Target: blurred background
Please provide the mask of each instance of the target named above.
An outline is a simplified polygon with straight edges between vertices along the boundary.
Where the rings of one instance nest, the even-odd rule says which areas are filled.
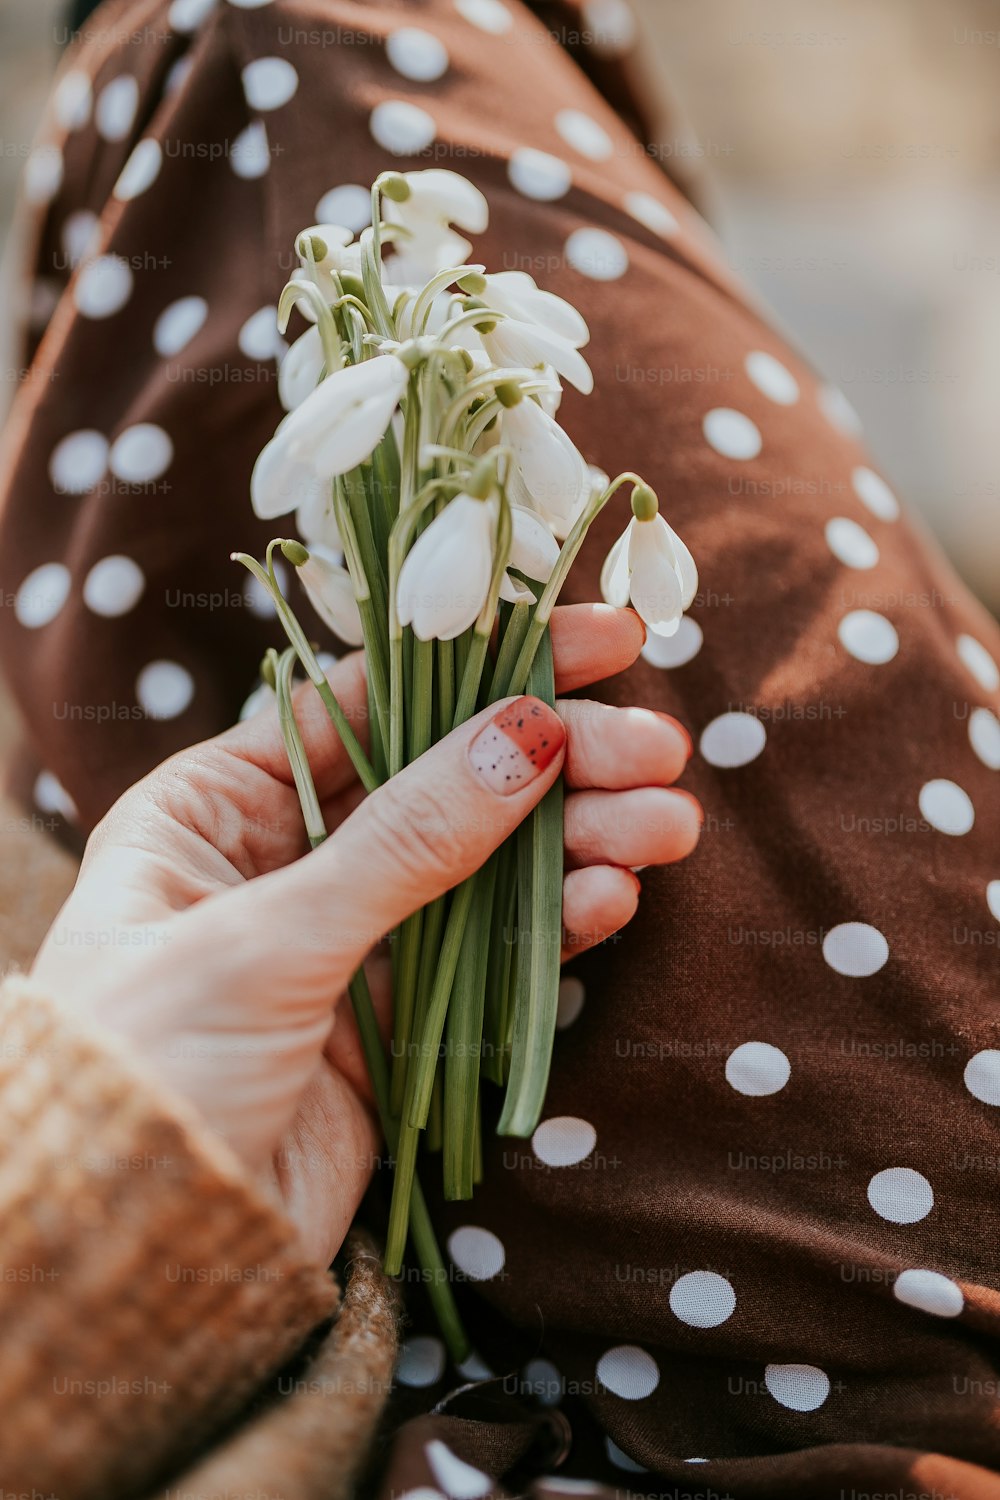
[[[923,513],[970,585],[1000,613],[1000,118],[996,105],[1000,62],[1000,2],[992,0],[733,0],[633,0],[643,38],[642,66],[668,88],[681,111],[658,134],[658,152],[696,180],[701,199],[735,266],[769,303],[786,333],[846,394],[865,421],[870,446],[896,489]],[[3,0],[0,9],[0,232],[7,241],[19,170],[41,110],[64,25],[62,0]],[[13,354],[3,350],[9,397],[19,375]]]

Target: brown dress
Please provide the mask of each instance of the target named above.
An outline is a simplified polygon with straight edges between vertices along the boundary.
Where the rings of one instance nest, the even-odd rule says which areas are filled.
[[[687,780],[708,811],[700,849],[681,867],[646,872],[640,915],[624,935],[573,967],[544,1123],[532,1142],[488,1141],[485,1185],[473,1202],[437,1210],[483,1359],[498,1379],[454,1399],[403,1437],[387,1483],[473,1500],[487,1484],[433,1447],[435,1423],[453,1451],[524,1488],[546,1470],[652,1493],[810,1498],[859,1492],[1000,1497],[999,985],[1000,839],[997,629],[911,522],[864,448],[852,408],[773,332],[724,267],[703,223],[561,42],[591,44],[608,94],[623,102],[608,54],[629,44],[627,13],[613,0],[564,9],[555,37],[519,0],[136,0],[102,8],[63,70],[27,187],[40,205],[36,301],[55,305],[11,421],[3,486],[0,647],[40,765],[35,798],[90,827],[124,785],[168,753],[231,722],[277,629],[227,558],[232,547],[259,548],[271,532],[249,513],[248,472],[278,417],[273,316],[296,229],[322,218],[362,224],[362,186],[384,167],[454,166],[483,188],[493,215],[480,252],[488,265],[524,269],[580,306],[590,325],[598,393],[584,406],[567,394],[566,426],[595,464],[643,471],[699,561],[703,591],[679,634],[606,689],[611,699],[669,710],[691,726],[697,749]],[[400,1410],[428,1410],[458,1384],[427,1329],[403,1355]],[[502,1436],[506,1395],[520,1383],[563,1441],[528,1465],[522,1422]],[[574,598],[597,598],[599,562],[622,521],[606,513],[571,581]]]

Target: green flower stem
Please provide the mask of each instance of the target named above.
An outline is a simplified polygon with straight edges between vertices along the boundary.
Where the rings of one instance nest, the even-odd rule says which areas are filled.
[[[488,653],[491,631],[484,632],[477,626],[471,637],[471,642],[466,656],[457,705],[455,709],[453,726],[457,727],[468,720],[475,713]]]
[[[425,1126],[429,1109],[434,1072],[466,927],[481,871],[458,886],[454,894],[445,929],[432,988],[416,1055],[411,1064],[408,1080],[408,1105],[404,1116],[419,1130]]]
[[[311,646],[293,612],[283,597],[270,565],[270,557],[275,541],[268,546],[268,566],[266,570],[254,558],[242,553],[232,553],[233,559],[242,562],[273,598],[280,623],[304,670],[317,691],[353,765],[366,791],[372,791],[381,783],[333,692]]]
[[[469,650],[465,661],[454,721],[455,727],[465,722],[475,713],[498,607],[500,590],[509,559],[512,537],[512,525],[509,504],[501,487],[494,566],[488,595],[474,629]]]
[[[473,903],[464,935],[460,960],[447,1010],[447,1041],[445,1063],[443,1139],[444,1194],[447,1200],[471,1199],[474,1179],[474,1150],[475,1122],[478,1117],[479,1078],[490,931],[499,861],[495,854],[476,878]]]
[[[455,1303],[446,1267],[419,1182],[412,1181],[410,1205],[410,1235],[415,1258],[425,1278],[429,1297],[452,1361],[458,1364],[469,1356],[470,1346]],[[389,1109],[389,1085],[388,1068],[368,982],[362,966],[349,981],[349,995],[384,1134],[390,1153],[395,1152],[399,1128]],[[311,844],[316,847],[326,836],[314,783],[291,702],[291,674],[294,651],[289,648],[277,662],[276,679],[281,728]]]
[[[500,863],[497,877],[492,926],[489,936],[489,954],[486,985],[482,1069],[483,1074],[493,1082],[501,1086],[505,1080],[507,998],[514,951],[514,933],[517,906],[516,861],[516,839],[510,838],[501,848],[498,856]]]
[[[493,674],[490,696],[494,700],[507,696],[510,691],[509,683],[531,619],[532,606],[526,603],[518,603],[512,607],[509,621],[500,643]]]
[[[578,518],[564,543],[553,571],[540,596],[510,678],[508,692],[514,694],[523,693],[536,654],[547,629],[554,608],[567,575],[585,539],[590,526],[619,488],[626,483],[642,485],[642,479],[631,471],[618,476],[599,497],[591,501]]]
[[[518,923],[518,978],[509,1074],[503,1108],[497,1129],[500,1134],[528,1137],[538,1125],[548,1081],[557,1012],[562,938],[563,834],[563,783],[560,777],[518,832],[519,864],[518,894],[520,915],[523,907],[528,920]],[[527,682],[528,690],[551,705],[555,698],[551,638],[545,632]]]
[[[455,641],[439,641],[437,643],[437,679],[438,685],[436,734],[439,739],[444,737],[450,730],[454,721],[455,705]]]

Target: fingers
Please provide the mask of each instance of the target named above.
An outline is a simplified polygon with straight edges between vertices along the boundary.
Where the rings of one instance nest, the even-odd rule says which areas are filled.
[[[575,788],[604,788],[610,790],[648,786],[668,786],[681,775],[691,754],[692,742],[686,730],[670,716],[641,708],[618,708],[588,700],[561,700],[557,707],[568,733],[565,766],[566,785]]]
[[[641,889],[639,879],[630,870],[609,866],[596,866],[585,869],[571,871],[564,880],[563,913],[564,938],[563,959],[567,960],[604,941],[631,921],[637,909]]]
[[[355,781],[355,772],[314,685],[309,681],[297,685],[293,692],[293,707],[320,799],[327,798]],[[258,713],[224,733],[213,744],[264,770],[277,781],[292,785],[292,777],[273,700],[271,708]],[[367,685],[363,653],[358,651],[338,660],[327,675],[332,689],[353,729],[364,747],[368,745]]]
[[[703,817],[700,805],[690,793],[677,789],[645,787],[618,792],[582,791],[567,797],[565,809],[565,843],[568,868],[612,864],[626,867],[675,862],[689,855],[698,843]]]
[[[572,691],[625,671],[637,659],[645,640],[645,627],[633,611],[600,604],[582,604],[556,607],[550,624],[557,691],[563,693]]]
[[[233,961],[242,976],[256,972],[256,982],[269,983],[279,972],[285,992],[296,988],[305,1004],[317,996],[325,1003],[343,986],[375,942],[404,918],[470,876],[509,835],[551,786],[562,767],[566,731],[556,713],[534,698],[518,698],[481,712],[364,800],[330,839],[308,856],[281,871],[262,876],[214,903],[216,940],[221,948],[235,931],[243,951]]]

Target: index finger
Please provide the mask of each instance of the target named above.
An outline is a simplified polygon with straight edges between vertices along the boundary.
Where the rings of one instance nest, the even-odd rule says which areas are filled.
[[[638,657],[646,638],[645,628],[635,611],[599,604],[578,604],[557,607],[552,614],[551,629],[556,691],[565,693],[597,682],[622,672],[632,665]]]

